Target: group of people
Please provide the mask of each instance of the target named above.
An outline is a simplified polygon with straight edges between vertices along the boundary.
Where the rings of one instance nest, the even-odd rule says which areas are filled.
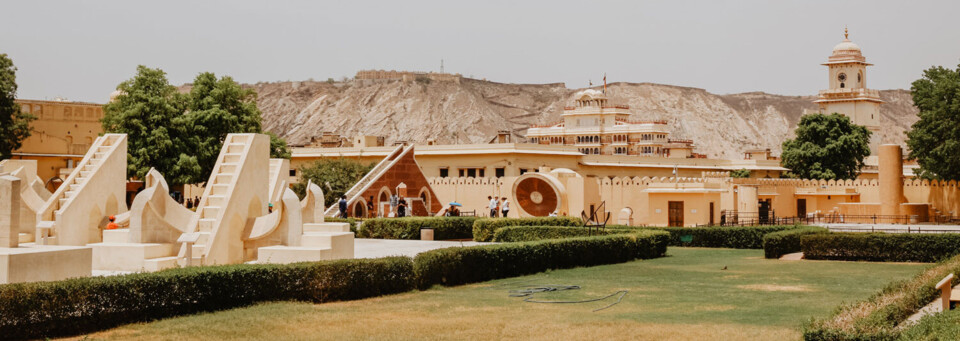
[[[507,217],[510,209],[509,204],[510,203],[506,197],[499,198],[490,196],[488,196],[490,213],[490,217],[499,217],[502,211],[502,217]]]
[[[193,209],[199,206],[200,201],[199,197],[194,197],[193,199],[185,198],[181,196],[179,200],[178,200],[180,204],[184,205],[188,209]]]
[[[408,213],[408,208],[409,206],[406,200],[402,197],[397,199],[396,217],[406,217]],[[373,196],[370,196],[366,204],[368,218],[373,218],[377,217],[376,205],[374,205]],[[339,206],[339,215],[343,218],[347,218],[348,203],[345,196],[341,196],[338,204]]]

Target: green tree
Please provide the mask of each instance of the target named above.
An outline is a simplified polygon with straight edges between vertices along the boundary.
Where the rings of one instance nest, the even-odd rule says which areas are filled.
[[[178,185],[192,183],[200,175],[201,169],[187,138],[175,127],[174,122],[180,118],[185,109],[186,101],[185,97],[177,92],[177,88],[169,84],[164,71],[139,65],[135,77],[121,83],[117,88],[121,93],[115,100],[104,106],[103,128],[106,133],[127,133],[128,161],[128,176],[132,177],[143,178],[151,167],[156,168],[171,184]]]
[[[21,106],[15,102],[17,89],[16,78],[16,68],[10,58],[5,54],[0,54],[0,160],[6,159],[10,158],[13,151],[18,149],[22,146],[22,141],[29,137],[31,133],[30,128],[30,122],[36,119],[36,116],[21,112]]]
[[[919,109],[919,119],[907,133],[907,144],[910,150],[909,157],[916,160],[919,166],[917,175],[922,178],[949,180],[960,180],[960,120],[960,64],[956,71],[939,66],[925,70],[922,78],[912,83],[911,92],[914,103]]]
[[[749,178],[750,176],[750,171],[746,169],[741,169],[739,170],[735,170],[730,172],[730,176],[733,178]]]
[[[373,163],[365,165],[357,161],[349,159],[340,158],[338,159],[323,159],[301,166],[299,170],[301,174],[299,183],[294,184],[293,190],[303,199],[308,180],[318,185],[323,189],[325,198],[325,205],[328,206],[336,202],[338,198],[344,194],[376,165]]]
[[[870,154],[869,141],[871,132],[864,127],[852,123],[849,118],[837,113],[828,115],[818,114],[806,115],[802,117],[795,132],[796,138],[783,141],[782,165],[791,170],[797,177],[811,179],[855,179],[863,166],[863,159]]]
[[[188,96],[187,111],[173,122],[182,132],[187,144],[191,146],[191,155],[195,156],[200,169],[196,176],[186,180],[186,183],[199,183],[207,180],[215,165],[226,136],[231,133],[261,133],[261,114],[256,105],[256,92],[251,89],[244,89],[230,77],[223,77],[218,80],[213,73],[206,72],[198,75],[195,79],[191,90]]]
[[[285,140],[279,137],[275,134],[271,132],[266,132],[264,133],[270,136],[270,150],[271,158],[277,158],[290,159],[292,154]]]

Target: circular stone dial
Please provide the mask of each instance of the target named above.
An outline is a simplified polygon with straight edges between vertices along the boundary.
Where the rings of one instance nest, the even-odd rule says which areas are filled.
[[[517,185],[515,196],[517,202],[525,212],[534,216],[546,216],[558,209],[558,193],[556,189],[546,181],[542,179],[534,177],[522,179]]]

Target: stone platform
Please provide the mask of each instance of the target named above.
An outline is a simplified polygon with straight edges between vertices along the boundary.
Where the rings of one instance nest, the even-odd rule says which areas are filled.
[[[78,277],[87,277],[92,275],[92,251],[91,247],[66,246],[36,245],[27,243],[15,248],[0,248],[0,284],[41,281],[52,281]]]

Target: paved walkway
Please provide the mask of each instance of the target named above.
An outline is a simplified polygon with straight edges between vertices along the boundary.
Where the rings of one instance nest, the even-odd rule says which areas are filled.
[[[431,241],[409,240],[377,239],[358,239],[355,239],[354,251],[355,258],[376,258],[388,256],[406,256],[413,257],[422,252],[442,248],[472,246],[487,244],[492,244],[470,241]]]

